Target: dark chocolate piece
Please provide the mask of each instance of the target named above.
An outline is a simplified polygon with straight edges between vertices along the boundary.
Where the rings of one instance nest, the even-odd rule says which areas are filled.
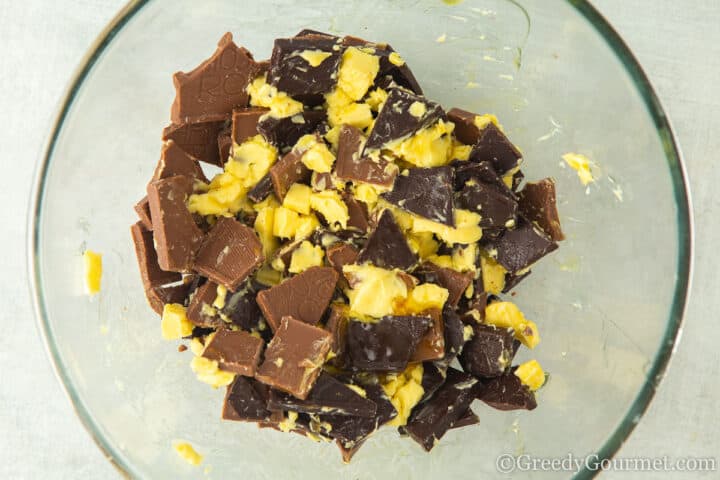
[[[152,222],[150,214],[149,203],[147,196],[144,196],[141,200],[136,203],[133,207],[143,227],[147,230],[152,231]]]
[[[485,384],[478,398],[493,408],[504,411],[525,409],[532,410],[537,407],[535,395],[514,373],[514,368],[499,376],[494,378]]]
[[[520,151],[515,147],[500,129],[496,127],[493,123],[490,123],[480,131],[480,137],[474,146],[470,154],[469,160],[474,162],[489,161],[499,175],[503,175],[514,168],[519,165],[522,155]]]
[[[391,89],[385,102],[376,119],[365,145],[365,151],[380,149],[395,141],[407,138],[426,127],[445,117],[445,113],[440,105],[423,97],[401,89]],[[417,102],[425,106],[425,111],[419,118],[410,113],[411,105]]]
[[[432,362],[423,362],[423,374],[421,382],[421,385],[423,389],[423,395],[418,403],[421,403],[432,397],[432,396],[445,381],[446,377],[446,368],[440,368]]]
[[[218,149],[219,153],[219,157],[223,164],[229,159],[232,151],[232,146],[233,144],[231,136],[231,130],[230,126],[227,126],[218,133],[217,142]]]
[[[230,291],[235,291],[240,284],[263,263],[264,257],[262,246],[254,230],[232,218],[220,217],[207,236],[198,252],[195,264],[195,269],[212,280],[227,287]]]
[[[356,370],[367,371],[398,372],[405,369],[418,344],[431,324],[430,318],[423,316],[386,316],[375,322],[366,322],[351,320],[348,325],[347,342],[347,348],[350,366]]]
[[[396,176],[392,191],[382,194],[382,197],[389,202],[405,210],[430,220],[454,227],[453,202],[453,169],[448,166],[427,168],[412,168],[407,171],[407,175],[403,174]]]
[[[186,205],[186,200],[193,191],[193,179],[185,176],[174,176],[168,178],[151,182],[147,188],[149,205],[153,224],[153,231],[160,269],[168,271],[187,272],[192,269],[194,257],[203,240],[204,234],[198,227]]]
[[[252,189],[248,193],[248,198],[254,202],[258,203],[266,199],[273,191],[273,186],[272,179],[269,173],[264,175]]]
[[[455,124],[455,128],[453,132],[456,138],[462,143],[466,145],[475,145],[479,140],[481,131],[475,123],[475,118],[477,114],[457,108],[453,108],[447,112],[448,120]]]
[[[344,415],[362,417],[374,417],[376,413],[376,404],[370,400],[364,398],[357,392],[327,373],[321,373],[305,400],[300,400],[286,393],[271,389],[267,407],[272,410],[290,410],[305,413],[320,413],[330,415]]]
[[[196,289],[190,300],[186,313],[187,318],[195,325],[203,327],[216,327],[222,323],[216,311],[212,306],[217,296],[217,283],[208,281]]]
[[[331,337],[329,332],[296,319],[286,316],[281,321],[272,340],[268,345],[265,353],[265,357],[256,374],[256,378],[262,382],[275,388],[286,392],[302,400],[306,399],[321,371],[321,368],[330,349]]]
[[[391,186],[397,174],[397,168],[389,162],[381,158],[376,161],[367,156],[362,156],[363,144],[362,132],[357,128],[350,125],[343,125],[340,130],[336,163],[336,176],[341,179],[369,183],[384,186]]]
[[[262,314],[256,300],[256,296],[258,289],[249,284],[247,287],[239,289],[235,292],[229,292],[226,294],[225,303],[221,311],[232,323],[247,331],[255,329],[260,330],[260,322],[262,319]]]
[[[311,177],[311,172],[302,162],[302,156],[304,152],[296,150],[292,150],[271,167],[269,173],[275,194],[281,202],[282,201],[291,185],[296,182],[307,183]]]
[[[469,407],[464,414],[456,421],[451,425],[450,429],[454,429],[461,428],[468,426],[479,424],[480,421],[477,415]]]
[[[227,158],[221,158],[217,144],[217,138],[219,134],[227,125],[230,119],[229,115],[221,114],[189,119],[182,123],[172,124],[167,127],[163,130],[162,138],[164,141],[172,140],[182,149],[190,155],[199,160],[222,167]]]
[[[560,241],[565,238],[561,228],[556,202],[555,182],[550,178],[546,178],[536,182],[530,182],[518,193],[520,210],[524,216],[532,222],[536,223],[553,241]]]
[[[456,191],[462,190],[468,181],[472,179],[487,184],[495,186],[508,196],[515,197],[514,192],[507,188],[501,177],[498,175],[490,162],[485,161],[478,163],[466,161],[455,161],[450,163],[454,168],[455,172],[454,179],[454,187]]]
[[[217,48],[213,55],[190,72],[176,72],[173,76],[173,81],[176,91],[176,95],[171,112],[171,121],[177,124],[185,122],[190,118],[218,114],[230,114],[233,108],[246,106],[248,102],[248,96],[246,88],[259,71],[258,65],[254,60],[252,54],[244,48],[238,46],[233,42],[232,35],[228,32],[219,40]]]
[[[347,205],[348,211],[348,220],[347,224],[348,228],[358,230],[364,234],[369,229],[369,215],[366,203],[357,201],[351,194],[346,193],[342,195],[343,202]]]
[[[458,207],[475,212],[481,215],[480,225],[482,229],[493,228],[512,228],[516,221],[518,206],[517,200],[513,196],[505,194],[506,188],[503,190],[494,185],[477,182],[467,182],[458,197]]]
[[[512,354],[513,334],[512,330],[497,328],[493,326],[476,323],[473,327],[474,335],[464,346],[459,357],[460,363],[465,371],[479,377],[488,378],[495,377],[503,374],[512,361]]]
[[[235,109],[232,113],[232,119],[231,138],[233,143],[239,145],[251,138],[261,133],[257,127],[261,117],[269,112],[269,109],[257,107],[249,107],[247,108]]]
[[[342,274],[342,268],[346,265],[355,263],[358,255],[358,250],[352,245],[345,243],[336,243],[327,249],[326,253],[328,261],[339,274]]]
[[[410,248],[402,231],[397,224],[391,211],[387,208],[382,213],[375,230],[370,234],[364,247],[360,252],[356,263],[364,263],[369,262],[380,268],[408,270],[417,263],[418,257]]]
[[[267,82],[291,96],[300,96],[315,95],[327,93],[333,88],[337,81],[337,72],[342,56],[342,51],[338,46],[337,40],[323,34],[315,34],[311,33],[300,37],[276,39],[271,57],[270,69]],[[318,51],[330,54],[317,66],[313,67],[302,55],[305,51]]]
[[[421,362],[429,360],[437,360],[443,358],[445,354],[444,329],[442,314],[439,309],[429,309],[422,314],[429,316],[432,321],[430,327],[417,344],[415,351],[411,354],[410,362]]]
[[[179,145],[172,140],[168,140],[163,146],[161,152],[161,157],[157,165],[151,181],[153,181],[179,175],[197,179],[207,183],[208,181],[201,168],[197,160],[184,151]]]
[[[459,272],[449,268],[441,267],[430,262],[425,262],[412,273],[426,283],[434,283],[448,290],[449,294],[446,304],[453,307],[457,306],[460,299],[473,280],[473,272]]]
[[[511,190],[516,193],[518,192],[519,187],[524,179],[526,177],[525,176],[522,171],[518,169],[512,176],[511,179]]]
[[[264,345],[263,340],[243,331],[233,331],[225,329],[219,329],[206,346],[203,352],[202,356],[211,360],[217,361],[220,369],[246,376],[254,376]]]
[[[315,132],[320,124],[326,119],[326,112],[323,110],[308,110],[289,117],[279,118],[271,116],[261,119],[257,125],[257,129],[265,138],[270,143],[274,145],[281,150],[289,147],[293,147],[302,136]]]
[[[265,317],[273,330],[276,331],[281,319],[286,316],[291,316],[300,321],[313,325],[319,322],[333,295],[339,275],[332,267],[312,267],[284,281],[280,284],[269,289],[264,290],[257,295],[257,301]]]
[[[520,274],[507,273],[505,276],[504,286],[501,293],[507,293],[511,291],[515,287],[523,280],[533,272],[530,269]]]
[[[175,272],[165,271],[160,268],[157,255],[153,241],[153,233],[144,228],[140,221],[131,226],[131,233],[135,247],[135,251],[142,279],[143,285],[146,291],[153,288],[180,281],[182,277],[179,273]]]
[[[446,305],[443,311],[444,334],[445,344],[445,356],[439,362],[445,365],[449,365],[455,359],[462,349],[465,343],[464,332],[464,324],[457,313],[453,309]]]
[[[496,259],[509,273],[515,273],[528,267],[547,254],[557,249],[558,245],[549,238],[546,234],[519,214],[516,228],[507,230],[498,238],[489,242],[490,248],[497,251]]]
[[[481,383],[470,375],[448,367],[446,381],[435,393],[430,399],[413,410],[406,427],[408,434],[427,451],[431,450],[453,424],[463,416],[482,387]]]
[[[222,414],[222,418],[227,420],[256,422],[263,421],[269,421],[272,414],[266,407],[267,401],[267,387],[253,379],[237,375],[233,383],[228,386],[223,406]]]

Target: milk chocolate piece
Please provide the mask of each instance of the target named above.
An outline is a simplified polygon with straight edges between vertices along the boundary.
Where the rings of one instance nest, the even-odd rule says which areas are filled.
[[[342,50],[338,46],[337,40],[324,34],[314,34],[310,33],[299,37],[276,39],[271,57],[270,69],[267,82],[293,97],[323,94],[331,91],[337,81],[337,72],[342,56]],[[321,52],[329,54],[318,66],[313,67],[302,55],[304,51]]]
[[[369,215],[367,205],[363,202],[357,201],[349,192],[342,195],[343,202],[347,205],[348,211],[348,220],[347,224],[348,228],[358,230],[364,234],[369,229]]]
[[[448,166],[427,168],[410,168],[407,175],[397,175],[392,190],[383,194],[382,197],[389,202],[405,210],[430,220],[454,227],[453,202],[453,169]]]
[[[306,399],[317,378],[321,372],[321,368],[330,349],[331,336],[329,332],[288,316],[284,316],[281,321],[272,340],[267,347],[264,360],[256,374],[256,378],[262,382],[275,388],[286,392],[302,400]]]
[[[326,330],[330,332],[331,336],[331,350],[335,355],[328,362],[333,365],[342,368],[347,361],[346,354],[347,334],[348,324],[349,321],[345,309],[339,305],[332,305],[331,312],[325,326]]]
[[[239,289],[235,292],[227,292],[224,305],[221,311],[231,322],[244,330],[249,331],[255,329],[260,330],[260,323],[262,319],[262,315],[256,300],[256,296],[260,286],[249,283],[247,286]]]
[[[197,160],[184,151],[179,145],[172,140],[168,140],[163,146],[161,152],[161,157],[157,165],[151,181],[153,181],[179,175],[197,179],[207,183],[208,181],[201,168]]]
[[[375,403],[363,397],[354,390],[327,373],[321,373],[305,400],[300,400],[286,393],[271,389],[267,407],[272,410],[283,409],[306,413],[320,413],[330,415],[341,415],[374,418],[377,408]]]
[[[256,107],[247,107],[233,110],[232,115],[231,139],[235,144],[240,145],[248,139],[261,133],[257,127],[261,117],[269,112],[269,109]]]
[[[151,288],[145,291],[146,297],[151,307],[157,314],[162,315],[164,309],[164,305],[174,303],[185,304],[189,291],[189,286],[185,284],[178,284],[176,285],[170,285]]]
[[[493,185],[479,182],[476,183],[468,182],[461,191],[458,198],[458,207],[475,212],[481,215],[480,225],[482,229],[491,228],[508,228],[514,226],[517,217],[518,203],[514,197],[506,194],[503,190]]]
[[[183,150],[193,157],[205,162],[219,166],[223,166],[227,158],[221,158],[217,143],[218,134],[227,126],[230,119],[229,115],[221,114],[189,119],[182,123],[174,123],[165,128],[162,135],[163,141],[172,140]]]
[[[179,273],[175,272],[165,271],[159,267],[157,254],[153,242],[153,233],[145,228],[140,221],[131,226],[131,233],[135,247],[135,251],[142,280],[145,290],[180,281],[182,277]]]
[[[364,247],[360,252],[356,263],[364,263],[369,262],[378,267],[389,269],[397,269],[408,270],[417,263],[418,257],[410,248],[404,235],[397,224],[391,211],[387,208],[382,214],[374,231],[370,234]]]
[[[344,243],[336,243],[327,249],[326,253],[328,261],[339,274],[342,274],[342,268],[346,265],[355,263],[358,255],[358,250],[350,244]]]
[[[231,154],[232,148],[231,128],[229,126],[218,132],[217,142],[219,154],[219,157],[224,164],[229,158]]]
[[[257,295],[257,301],[259,306],[272,329],[276,331],[283,317],[291,316],[300,321],[313,325],[319,322],[323,314],[327,308],[334,292],[339,275],[332,267],[312,267],[284,281],[280,284],[269,289],[264,290]]]
[[[149,205],[153,224],[153,231],[159,265],[162,270],[181,272],[186,272],[192,269],[194,257],[203,240],[203,233],[196,224],[186,205],[186,201],[193,190],[193,179],[185,176],[175,176],[151,182],[147,188]]]
[[[515,273],[528,267],[545,255],[557,249],[558,245],[542,231],[520,215],[517,224],[516,228],[507,230],[497,239],[490,242],[489,246],[497,251],[497,260],[509,273]]]
[[[478,424],[480,421],[477,415],[469,407],[464,414],[456,421],[451,425],[450,429],[455,429],[464,427]]]
[[[382,148],[394,141],[407,138],[426,127],[445,117],[445,113],[440,105],[420,96],[398,88],[390,90],[386,101],[379,112],[365,145],[365,152]],[[419,118],[410,113],[410,106],[417,102],[425,106],[425,111]]]
[[[473,272],[459,272],[449,268],[441,267],[430,262],[424,262],[412,273],[420,278],[425,283],[434,283],[448,290],[449,294],[447,304],[453,307],[457,306],[464,293],[473,280]]]
[[[219,40],[217,48],[213,55],[190,72],[176,72],[173,76],[173,81],[176,91],[176,95],[171,112],[171,119],[173,123],[183,123],[189,118],[218,114],[230,114],[233,108],[246,106],[248,102],[248,96],[246,88],[259,71],[258,65],[254,60],[252,54],[244,48],[238,46],[233,42],[232,35],[228,32]]]
[[[289,117],[279,118],[271,116],[261,119],[257,125],[257,129],[264,137],[268,142],[274,145],[281,150],[289,147],[293,147],[302,136],[316,132],[319,126],[326,118],[326,112],[323,110],[308,110]]]
[[[520,210],[524,216],[532,222],[536,223],[553,241],[560,241],[565,238],[561,228],[556,202],[555,184],[552,178],[546,178],[536,182],[528,182],[518,195],[519,199]]]
[[[271,167],[269,172],[275,194],[281,202],[282,201],[291,185],[296,182],[307,183],[311,176],[311,172],[302,162],[302,156],[304,152],[296,150],[292,150]]]
[[[431,324],[431,319],[426,316],[386,316],[375,322],[366,322],[351,320],[348,325],[347,340],[347,348],[350,365],[353,369],[365,371],[397,372],[405,369],[418,344]]]
[[[428,315],[432,321],[428,330],[419,341],[415,350],[412,354],[410,360],[412,362],[420,362],[430,360],[435,360],[443,358],[445,354],[444,329],[442,314],[439,309],[429,309],[422,314]]]
[[[254,202],[258,203],[266,199],[273,191],[273,186],[272,179],[269,173],[264,175],[252,189],[248,193],[248,198]]]
[[[503,175],[517,166],[522,158],[522,154],[510,141],[501,130],[497,128],[494,124],[490,123],[480,131],[480,136],[477,142],[474,146],[470,154],[469,160],[474,162],[489,161],[499,175]]]
[[[357,181],[384,186],[391,186],[397,173],[397,168],[392,164],[381,158],[376,161],[367,156],[362,156],[363,144],[362,132],[356,127],[349,125],[343,125],[340,130],[336,163],[336,174],[339,179]]]
[[[478,398],[493,408],[504,411],[525,409],[532,410],[537,407],[535,395],[514,373],[514,368],[497,377],[496,377],[485,383],[484,387],[478,396]]]
[[[272,413],[266,408],[267,400],[267,387],[251,378],[245,377],[238,375],[232,383],[228,386],[223,406],[222,414],[222,418],[227,420],[256,422],[263,421],[267,421],[271,419]]]
[[[447,112],[448,120],[455,124],[455,128],[453,132],[456,138],[462,143],[466,145],[475,145],[480,138],[481,131],[474,122],[476,114],[468,111],[457,108],[453,108]]]
[[[311,177],[310,185],[315,192],[327,190],[333,188],[335,182],[333,176],[332,172],[322,172],[322,173],[313,171]]]
[[[446,304],[443,313],[445,348],[445,355],[439,362],[445,365],[449,365],[457,356],[461,351],[465,343],[464,334],[464,325],[458,314]]]
[[[263,340],[243,331],[233,331],[221,328],[215,334],[205,348],[202,356],[211,360],[217,361],[220,369],[246,376],[254,376],[264,345]]]
[[[477,323],[473,327],[474,335],[464,346],[459,357],[463,370],[478,377],[487,378],[495,377],[503,374],[512,361],[513,355],[512,349],[513,341],[513,331]]]
[[[264,257],[261,244],[254,230],[232,218],[220,217],[207,236],[198,252],[195,264],[195,269],[212,280],[227,287],[230,291],[235,291],[240,284],[263,263]]]
[[[427,451],[431,450],[453,424],[463,416],[482,387],[481,383],[470,375],[448,367],[446,381],[430,399],[414,410],[409,419],[406,429],[410,436]]]
[[[212,306],[217,296],[217,283],[208,281],[199,287],[195,291],[190,300],[186,313],[187,319],[197,326],[214,328],[223,323],[221,319],[217,314],[217,311]]]
[[[141,200],[136,203],[133,207],[143,227],[147,230],[152,231],[152,221],[150,216],[149,203],[147,196],[144,196]]]

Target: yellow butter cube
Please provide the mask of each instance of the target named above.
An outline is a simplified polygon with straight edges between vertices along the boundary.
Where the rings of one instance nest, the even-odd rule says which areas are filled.
[[[185,442],[181,442],[175,444],[173,448],[180,457],[184,460],[191,465],[197,466],[201,464],[203,460],[203,456],[198,453],[190,443]]]
[[[308,241],[304,241],[292,252],[291,261],[289,268],[289,273],[299,273],[313,266],[320,266],[323,264],[324,252],[321,246],[316,246]]]
[[[317,218],[313,213],[309,215],[301,215],[298,220],[297,227],[295,231],[295,240],[307,238],[315,232],[320,226],[320,224]]]
[[[198,380],[208,384],[215,388],[229,385],[234,380],[235,374],[231,372],[224,371],[219,369],[217,361],[196,355],[191,361],[190,365],[192,370],[196,375]]]
[[[367,264],[363,265],[345,265],[342,271],[352,277],[351,283],[352,287],[346,292],[350,302],[350,310],[355,314],[377,318],[394,313],[394,305],[398,302],[404,300],[408,294],[407,286],[395,270],[388,270]]]
[[[514,373],[520,379],[522,383],[530,388],[530,390],[535,391],[542,387],[545,382],[545,373],[538,361],[533,359],[518,366]]]
[[[467,210],[455,209],[454,214],[456,227],[455,228],[417,216],[413,216],[413,221],[412,228],[414,232],[430,232],[435,234],[446,243],[451,245],[456,244],[471,244],[477,242],[482,236],[482,230],[479,225],[480,219],[480,215]]]
[[[247,87],[247,91],[250,97],[250,105],[255,106],[269,108],[270,110],[269,115],[278,118],[284,118],[294,115],[303,111],[304,107],[302,103],[295,100],[288,96],[285,92],[281,92],[275,87],[268,84],[266,80],[266,74],[255,78]]]
[[[291,238],[294,236],[298,226],[299,214],[296,212],[285,207],[282,206],[275,209],[273,224],[273,234],[278,237],[285,238]]]
[[[387,424],[391,426],[402,426],[406,424],[412,410],[422,397],[425,391],[422,386],[423,366],[421,362],[417,364],[409,365],[404,371],[397,374],[390,374],[385,376],[381,382],[381,386],[398,413],[398,415]]]
[[[500,295],[505,286],[505,276],[507,271],[491,257],[484,253],[481,253],[481,266],[484,290],[495,295]]]
[[[407,139],[399,143],[388,145],[388,148],[396,155],[408,162],[419,167],[432,167],[445,165],[451,161],[450,155],[452,151],[452,138],[451,134],[454,128],[454,124],[440,120],[432,126],[421,130]]]
[[[274,235],[274,217],[276,208],[270,207],[266,207],[258,211],[254,224],[254,227],[257,232],[262,245],[265,258],[269,258],[278,247],[278,243]]]
[[[491,123],[500,130],[503,131],[503,127],[499,122],[497,117],[493,114],[485,114],[481,115],[474,116],[474,123],[477,128],[481,130],[488,126]]]
[[[102,266],[102,255],[90,250],[86,250],[83,254],[85,284],[86,290],[89,295],[95,295],[101,290]]]
[[[342,200],[338,192],[333,190],[327,190],[319,192],[314,192],[311,196],[310,203],[312,209],[320,213],[331,226],[331,228],[346,228],[349,217],[347,205]]]
[[[162,337],[169,340],[178,339],[191,335],[194,325],[188,319],[186,315],[186,308],[180,304],[165,304],[163,310],[161,322],[161,327]]]
[[[367,97],[364,103],[368,104],[372,111],[378,112],[382,107],[387,99],[388,95],[387,91],[381,88],[376,88],[367,95]]]
[[[534,348],[540,341],[540,337],[536,324],[526,318],[516,305],[511,302],[495,302],[488,305],[485,310],[485,323],[502,328],[512,328],[516,339],[520,341],[529,348]]]
[[[292,210],[298,213],[306,215],[310,213],[310,200],[312,189],[306,185],[298,183],[294,183],[289,189],[283,201],[283,206]]]
[[[372,54],[363,51],[355,47],[349,47],[344,51],[338,74],[338,81],[337,88],[341,89],[344,93],[354,101],[357,101],[364,97],[370,86],[372,85],[379,70],[379,58]]]
[[[427,283],[416,286],[410,293],[402,308],[409,313],[419,313],[431,309],[442,309],[449,296],[448,290],[432,283]]]

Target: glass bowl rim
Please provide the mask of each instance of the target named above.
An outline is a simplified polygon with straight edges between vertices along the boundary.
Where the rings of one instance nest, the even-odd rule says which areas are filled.
[[[690,189],[682,153],[669,119],[647,75],[625,42],[604,17],[586,0],[565,0],[597,31],[622,63],[642,98],[661,138],[672,179],[675,201],[678,208],[678,274],[667,326],[659,348],[648,370],[646,379],[619,425],[596,453],[598,461],[612,458],[628,438],[646,411],[666,373],[670,361],[679,343],[692,280],[694,241],[694,229]],[[64,122],[83,84],[99,58],[117,34],[150,0],[130,0],[113,18],[101,32],[81,60],[68,85],[45,143],[45,148],[36,166],[27,219],[27,262],[29,285],[37,327],[54,370],[77,416],[97,446],[123,476],[131,479],[133,470],[99,431],[89,411],[78,394],[64,367],[48,321],[47,309],[41,286],[39,258],[39,222],[45,189],[46,175]],[[572,478],[587,479],[595,477],[599,471],[585,466]],[[516,0],[507,0],[521,7]]]

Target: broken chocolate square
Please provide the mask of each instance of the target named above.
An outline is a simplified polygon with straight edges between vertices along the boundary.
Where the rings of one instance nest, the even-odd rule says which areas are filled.
[[[252,189],[248,193],[248,198],[254,202],[259,203],[266,199],[273,191],[273,186],[272,179],[269,173],[264,175]]]
[[[455,128],[453,132],[458,141],[466,145],[475,145],[480,138],[481,131],[475,123],[476,114],[468,111],[457,108],[453,108],[447,112],[448,120],[455,124]]]
[[[515,195],[505,184],[500,176],[498,176],[495,170],[490,162],[485,161],[477,163],[465,161],[455,161],[450,163],[454,168],[454,187],[456,191],[462,190],[468,181],[472,179],[478,182],[495,186],[508,196],[515,197]]]
[[[217,310],[212,306],[217,296],[217,284],[211,281],[207,281],[196,289],[189,302],[186,314],[187,318],[195,325],[203,327],[216,327],[222,323],[222,321],[217,314]]]
[[[421,381],[421,385],[423,389],[423,395],[418,403],[422,403],[431,397],[445,381],[447,367],[440,368],[432,362],[423,362],[423,375]]]
[[[337,40],[324,34],[309,34],[298,37],[276,39],[271,57],[270,69],[267,82],[291,96],[303,96],[323,94],[331,91],[337,81],[337,72],[342,56],[342,50],[338,46]]]
[[[222,328],[218,330],[204,349],[202,356],[211,360],[217,361],[220,369],[246,376],[254,376],[264,345],[263,340],[243,331],[233,331]]]
[[[136,203],[133,207],[143,227],[147,230],[152,231],[152,221],[150,216],[149,203],[147,196],[144,196],[141,200]]]
[[[227,125],[230,119],[229,115],[221,114],[189,119],[184,122],[170,125],[163,130],[162,137],[163,141],[172,140],[183,150],[193,157],[205,162],[219,166],[223,166],[227,158],[221,158],[217,144],[217,138],[219,134]]]
[[[407,174],[404,173],[396,177],[392,190],[381,195],[384,199],[402,209],[433,221],[454,227],[453,200],[453,168],[448,166],[427,168],[412,168],[407,170]]]
[[[141,222],[137,222],[131,228],[131,233],[133,240],[137,259],[143,284],[146,291],[149,289],[180,281],[182,277],[179,273],[175,272],[165,271],[160,268],[157,255],[153,241],[153,233],[144,228]]]
[[[339,274],[342,274],[342,268],[346,265],[355,263],[358,255],[358,250],[352,245],[345,243],[336,243],[327,249],[326,253],[328,261]]]
[[[237,375],[232,384],[228,385],[222,412],[222,418],[228,420],[257,422],[270,420],[272,413],[266,408],[267,402],[267,394],[268,388],[264,385],[251,378],[244,377]]]
[[[489,246],[497,252],[496,261],[500,264],[510,273],[516,273],[528,267],[547,254],[557,249],[558,245],[542,231],[519,214],[516,228],[507,230],[498,238],[490,241]]]
[[[257,129],[264,137],[268,142],[274,145],[280,150],[290,147],[293,147],[302,136],[315,132],[321,124],[326,118],[326,112],[323,110],[308,110],[289,117],[279,118],[271,116],[267,116],[261,119],[257,125]]]
[[[454,429],[474,425],[479,423],[480,421],[477,415],[469,407],[464,414],[456,421],[451,425],[450,429]]]
[[[512,349],[514,335],[512,330],[477,323],[473,327],[474,334],[470,340],[466,342],[459,357],[460,363],[465,371],[479,377],[488,378],[495,377],[503,374],[512,361],[513,356]]]
[[[181,304],[185,304],[190,290],[190,286],[186,284],[177,284],[158,287],[154,287],[145,291],[146,297],[151,307],[157,314],[162,315],[165,305],[174,303]]]
[[[336,174],[338,178],[345,180],[356,181],[384,186],[392,186],[394,179],[397,174],[397,166],[381,158],[376,161],[367,156],[362,156],[363,144],[364,139],[360,130],[350,125],[342,125],[339,135],[336,165]]]
[[[304,152],[294,149],[285,155],[276,163],[271,167],[269,172],[275,194],[280,201],[282,201],[291,185],[296,182],[303,183],[307,183],[311,177],[311,171],[302,163],[302,157]]]
[[[355,229],[364,234],[369,229],[369,216],[367,206],[365,203],[357,201],[353,196],[348,193],[342,195],[343,201],[348,209],[348,220],[347,225],[349,229]]]
[[[522,155],[520,151],[514,146],[501,130],[492,123],[490,123],[481,130],[479,139],[473,148],[470,154],[469,160],[475,162],[489,161],[499,175],[503,175],[519,165]]]
[[[197,160],[184,151],[180,146],[172,140],[168,140],[163,146],[161,152],[161,157],[157,165],[151,181],[153,181],[179,175],[197,179],[206,183],[209,181],[204,174]]]
[[[418,257],[410,248],[402,231],[397,224],[391,211],[387,208],[382,214],[374,231],[370,234],[364,247],[360,252],[356,262],[361,263],[369,262],[378,267],[391,270],[396,268],[404,270],[408,270],[417,263]]]
[[[514,369],[504,373],[503,375],[496,377],[484,384],[484,387],[478,396],[478,398],[490,406],[499,410],[505,411],[522,409],[531,410],[537,407],[535,395],[514,373]]]
[[[493,185],[480,182],[467,182],[458,197],[458,207],[481,214],[480,227],[484,229],[501,228],[511,228],[515,225],[518,207],[518,203],[514,196],[506,194],[507,189],[501,189]]]
[[[445,354],[444,329],[442,314],[439,309],[429,309],[422,314],[429,316],[431,320],[430,327],[419,341],[415,350],[411,356],[410,362],[421,362],[429,360],[435,360],[443,358]]]
[[[431,318],[424,316],[386,316],[375,322],[366,322],[355,320],[351,320],[348,325],[347,340],[347,349],[350,365],[353,369],[368,371],[397,372],[404,370],[415,351],[418,344],[430,326]]]
[[[559,219],[556,202],[555,183],[551,178],[546,178],[536,182],[530,182],[518,193],[520,210],[525,217],[532,222],[536,223],[553,241],[562,241],[564,238]]]
[[[240,145],[247,140],[259,134],[258,124],[261,117],[269,112],[269,109],[256,107],[250,107],[232,110],[232,119],[231,138],[233,143]]]

